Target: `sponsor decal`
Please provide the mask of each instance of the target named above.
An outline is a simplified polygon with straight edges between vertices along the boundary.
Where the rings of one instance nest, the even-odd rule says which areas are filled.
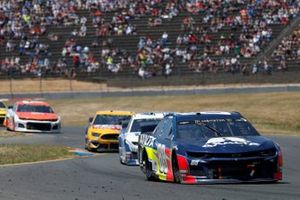
[[[166,148],[165,145],[161,144],[157,144],[157,156],[159,160],[160,165],[160,169],[159,169],[161,173],[167,174],[168,171],[167,162]]]
[[[140,143],[146,146],[152,147],[154,146],[154,142],[155,138],[154,137],[142,134],[140,137]]]
[[[211,147],[222,146],[230,144],[244,145],[249,146],[258,146],[261,144],[247,140],[243,138],[233,137],[220,137],[216,138],[212,138],[207,141],[206,144],[203,145],[203,147]]]
[[[191,160],[191,161],[190,165],[193,166],[197,166],[200,161],[198,160]]]
[[[108,129],[117,130],[121,130],[122,128],[122,126],[118,125],[93,125],[93,128],[98,129]]]

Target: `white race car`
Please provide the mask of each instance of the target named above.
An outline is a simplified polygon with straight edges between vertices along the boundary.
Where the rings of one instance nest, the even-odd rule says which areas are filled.
[[[141,127],[144,126],[149,126],[153,125],[153,130],[155,127],[164,116],[164,113],[140,113],[132,116],[131,119],[128,124],[127,128],[120,133],[119,138],[119,153],[120,161],[122,164],[131,165],[138,165],[137,153],[138,149],[138,138],[141,132]]]
[[[22,101],[18,101],[12,106],[8,107],[4,123],[4,126],[9,130],[23,132],[60,132],[61,125],[61,121],[59,116],[55,113],[47,102],[39,101],[24,100]]]

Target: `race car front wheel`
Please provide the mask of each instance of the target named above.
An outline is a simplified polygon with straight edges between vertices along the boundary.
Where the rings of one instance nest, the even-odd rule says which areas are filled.
[[[180,183],[182,182],[182,178],[179,170],[177,158],[176,154],[173,154],[172,159],[172,167],[173,175],[174,183]]]
[[[143,155],[143,165],[144,169],[143,171],[145,172],[146,178],[148,181],[152,181],[156,180],[154,172],[152,170],[152,164],[153,163],[149,162],[148,157],[146,152],[144,152]]]
[[[15,131],[15,122],[13,117],[12,120],[13,121],[8,121],[8,124],[6,129],[9,131]],[[11,124],[11,128],[9,127]]]

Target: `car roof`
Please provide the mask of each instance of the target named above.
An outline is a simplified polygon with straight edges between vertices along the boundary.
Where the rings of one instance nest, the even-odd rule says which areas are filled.
[[[137,113],[131,117],[133,118],[131,119],[161,119],[163,118],[165,114],[164,113],[160,113],[151,112],[147,113]]]
[[[227,118],[239,118],[243,116],[239,113],[237,112],[233,112],[215,111],[202,111],[204,112],[199,112],[181,113],[176,113],[172,115],[175,116],[177,120],[178,121],[185,120],[202,119],[207,119],[222,118],[226,117]]]
[[[21,100],[23,101],[18,101],[17,100],[16,105],[36,105],[45,106],[49,106],[49,103],[48,103],[44,101],[27,100]]]
[[[134,112],[128,111],[123,111],[109,110],[105,110],[103,111],[98,111],[97,110],[96,115],[122,115],[126,116],[124,115],[129,116],[127,115],[131,116],[135,113]]]

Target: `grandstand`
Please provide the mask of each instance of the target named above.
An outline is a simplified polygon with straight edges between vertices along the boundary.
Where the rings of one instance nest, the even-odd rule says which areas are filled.
[[[199,81],[199,76],[226,82],[233,79],[230,74],[236,74],[234,79],[238,82],[246,75],[281,73],[284,78],[289,77],[291,82],[297,79],[295,72],[300,71],[299,63],[300,57],[298,53],[299,44],[295,42],[285,48],[293,48],[293,58],[276,54],[281,46],[282,40],[299,40],[299,35],[292,31],[298,28],[300,2],[296,0],[281,1],[277,0],[246,1],[234,0],[223,1],[219,0],[212,1],[194,0],[115,0],[111,1],[103,0],[74,0],[70,1],[60,0],[5,0],[0,2],[0,75],[14,77],[26,77],[30,76],[82,78],[115,81],[133,80],[150,79],[172,76],[167,80],[170,85],[177,80],[177,76],[186,77],[188,85]],[[265,77],[253,77],[251,81],[265,80]],[[152,84],[149,80],[143,81]],[[281,78],[275,77],[273,81]],[[293,73],[284,72],[288,70]]]

